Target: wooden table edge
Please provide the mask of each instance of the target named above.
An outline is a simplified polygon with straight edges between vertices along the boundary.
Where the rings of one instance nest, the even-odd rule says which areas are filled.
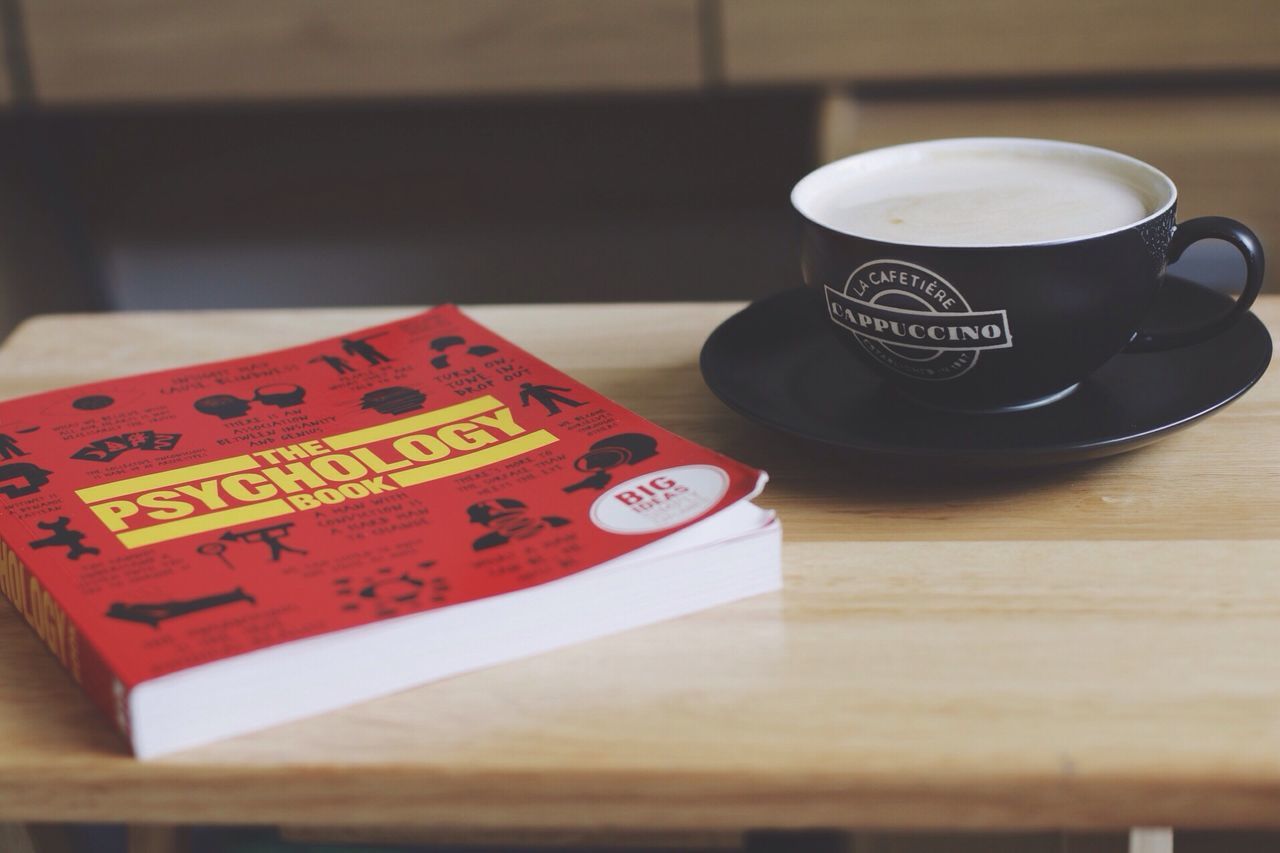
[[[668,769],[582,772],[493,770],[466,772],[414,768],[292,765],[239,769],[214,765],[115,763],[79,773],[74,767],[11,768],[0,781],[0,820],[170,822],[179,814],[185,824],[321,824],[337,826],[395,825],[444,827],[583,828],[746,830],[757,828],[1100,830],[1145,826],[1280,828],[1280,777],[1171,775],[1154,778],[1068,774],[942,778],[921,775],[896,779],[840,773],[782,778],[767,772],[685,772]]]

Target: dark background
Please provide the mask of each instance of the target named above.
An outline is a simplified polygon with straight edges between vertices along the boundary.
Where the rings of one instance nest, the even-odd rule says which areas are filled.
[[[1167,170],[1179,182],[1183,215],[1218,213],[1243,218],[1273,245],[1280,234],[1280,7],[1269,0],[1083,2],[980,0],[967,4],[741,0],[0,0],[0,333],[36,312],[124,309],[510,302],[747,299],[797,284],[795,223],[786,198],[793,182],[819,163],[860,150],[916,139],[961,135],[1022,135],[1072,139],[1124,150]],[[1197,247],[1189,274],[1230,288],[1240,273],[1230,250]]]

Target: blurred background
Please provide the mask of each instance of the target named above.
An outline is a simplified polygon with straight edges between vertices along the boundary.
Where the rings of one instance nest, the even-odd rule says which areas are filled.
[[[0,0],[0,333],[33,312],[112,309],[523,301],[747,299],[797,284],[796,225],[786,198],[793,182],[821,162],[863,149],[916,139],[974,134],[1044,136],[1099,144],[1139,156],[1170,173],[1180,185],[1182,215],[1226,214],[1249,223],[1270,247],[1280,246],[1280,6],[1273,0],[897,0]],[[1187,261],[1190,274],[1228,286],[1240,275],[1234,257],[1209,245]]]

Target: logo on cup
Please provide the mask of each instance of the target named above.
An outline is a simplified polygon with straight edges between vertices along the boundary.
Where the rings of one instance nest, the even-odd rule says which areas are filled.
[[[842,292],[829,286],[824,287],[829,317],[854,335],[864,350],[887,367],[908,376],[925,380],[949,380],[964,374],[977,363],[981,350],[1011,348],[1012,341],[1005,310],[974,312],[956,287],[928,269],[903,261],[882,258],[862,265],[849,276]]]

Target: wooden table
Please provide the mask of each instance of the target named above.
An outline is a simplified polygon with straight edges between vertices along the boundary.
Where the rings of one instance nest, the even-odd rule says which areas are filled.
[[[785,591],[448,681],[150,763],[136,763],[11,609],[0,607],[0,820],[387,825],[482,828],[732,830],[751,827],[1120,828],[1137,825],[1280,826],[1280,379],[1269,375],[1245,398],[1203,423],[1138,452],[1085,467],[1018,476],[902,481],[833,461],[824,451],[766,431],[728,411],[704,388],[696,366],[700,343],[737,304],[476,307],[475,318],[662,425],[772,472],[761,504],[778,508],[785,524]],[[104,377],[288,345],[392,319],[406,308],[41,317],[21,327],[0,352],[0,394],[11,396]],[[1280,297],[1264,297],[1258,311],[1280,329]]]

